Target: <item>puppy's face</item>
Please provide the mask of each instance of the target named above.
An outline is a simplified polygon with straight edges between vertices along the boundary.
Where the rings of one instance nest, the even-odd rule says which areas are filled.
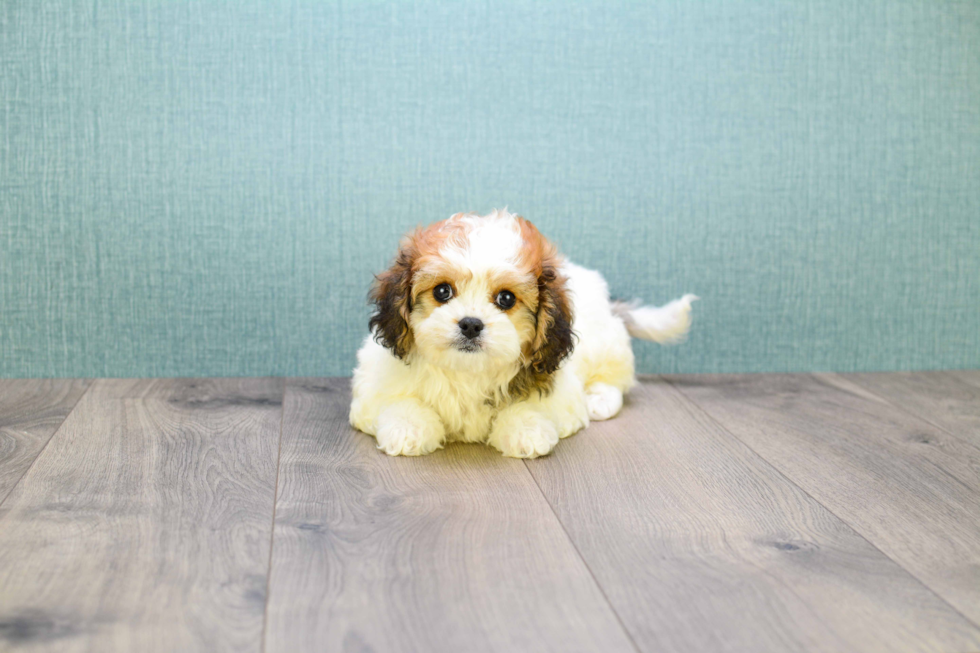
[[[459,214],[406,236],[393,266],[379,276],[371,294],[377,310],[370,323],[377,339],[401,359],[416,355],[439,367],[476,372],[527,369],[539,375],[550,375],[572,348],[571,315],[562,278],[557,270],[560,261],[554,247],[542,237],[535,227],[521,217],[498,211],[485,217]]]

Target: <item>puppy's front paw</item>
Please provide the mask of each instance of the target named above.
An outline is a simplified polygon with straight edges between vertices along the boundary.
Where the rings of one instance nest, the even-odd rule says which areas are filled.
[[[392,424],[378,429],[377,437],[378,448],[390,455],[395,456],[399,455],[412,456],[424,455],[434,451],[442,446],[442,438],[430,432],[426,432],[426,428],[411,424]]]
[[[445,435],[444,428],[435,415],[430,415],[421,409],[402,405],[393,407],[382,414],[379,420],[376,436],[379,449],[392,456],[402,455],[415,456],[428,454],[443,446]]]
[[[597,421],[606,420],[616,415],[623,406],[623,396],[621,391],[614,387],[603,383],[595,383],[586,390],[586,396],[589,418]]]
[[[539,414],[532,412],[515,412],[499,415],[488,440],[490,445],[502,452],[504,456],[518,458],[533,458],[548,454],[558,442],[559,434],[554,424]]]

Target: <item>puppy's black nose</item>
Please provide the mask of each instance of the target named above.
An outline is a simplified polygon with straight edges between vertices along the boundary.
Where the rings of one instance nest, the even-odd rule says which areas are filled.
[[[458,324],[460,329],[466,338],[473,339],[479,336],[484,327],[484,324],[479,318],[467,317],[459,320]]]

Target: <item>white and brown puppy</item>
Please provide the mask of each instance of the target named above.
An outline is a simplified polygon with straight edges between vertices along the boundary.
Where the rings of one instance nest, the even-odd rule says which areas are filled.
[[[636,382],[630,335],[663,343],[681,340],[689,328],[692,294],[658,308],[610,302],[607,284],[599,273],[565,261],[530,222],[505,210],[486,215],[458,214],[406,236],[391,268],[378,276],[370,294],[376,310],[370,321],[371,332],[358,353],[358,365],[354,373],[350,422],[356,428],[377,438],[379,448],[392,455],[427,455],[448,441],[485,442],[511,457],[535,457],[549,453],[559,441],[597,420],[612,418],[622,408],[623,396]]]

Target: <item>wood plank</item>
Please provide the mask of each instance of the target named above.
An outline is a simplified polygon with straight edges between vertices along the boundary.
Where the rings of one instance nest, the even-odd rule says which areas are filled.
[[[272,379],[95,381],[1,508],[0,521],[0,649],[42,651],[258,651],[260,647],[272,522],[283,381]]]
[[[457,445],[421,458],[389,457],[376,450],[374,440],[347,425],[350,396],[349,379],[296,379],[287,385],[266,642],[268,653],[312,651],[633,651],[631,644],[523,464],[480,445]]]
[[[631,395],[621,415],[610,421],[593,423],[586,431],[562,443],[550,457],[526,463],[641,651],[946,651],[980,648],[979,630],[722,428],[665,382],[645,377]]]
[[[0,505],[37,456],[88,387],[90,381],[75,379],[0,379]]]
[[[914,414],[975,446],[980,446],[980,372],[931,372],[904,372],[840,375],[896,405]]]
[[[847,379],[834,375],[747,375],[731,376],[673,377],[671,382],[746,444],[975,623],[980,623],[980,455],[978,449],[895,407]]]
[[[953,376],[965,383],[972,385],[975,387],[980,387],[980,370],[950,370],[945,373]]]

